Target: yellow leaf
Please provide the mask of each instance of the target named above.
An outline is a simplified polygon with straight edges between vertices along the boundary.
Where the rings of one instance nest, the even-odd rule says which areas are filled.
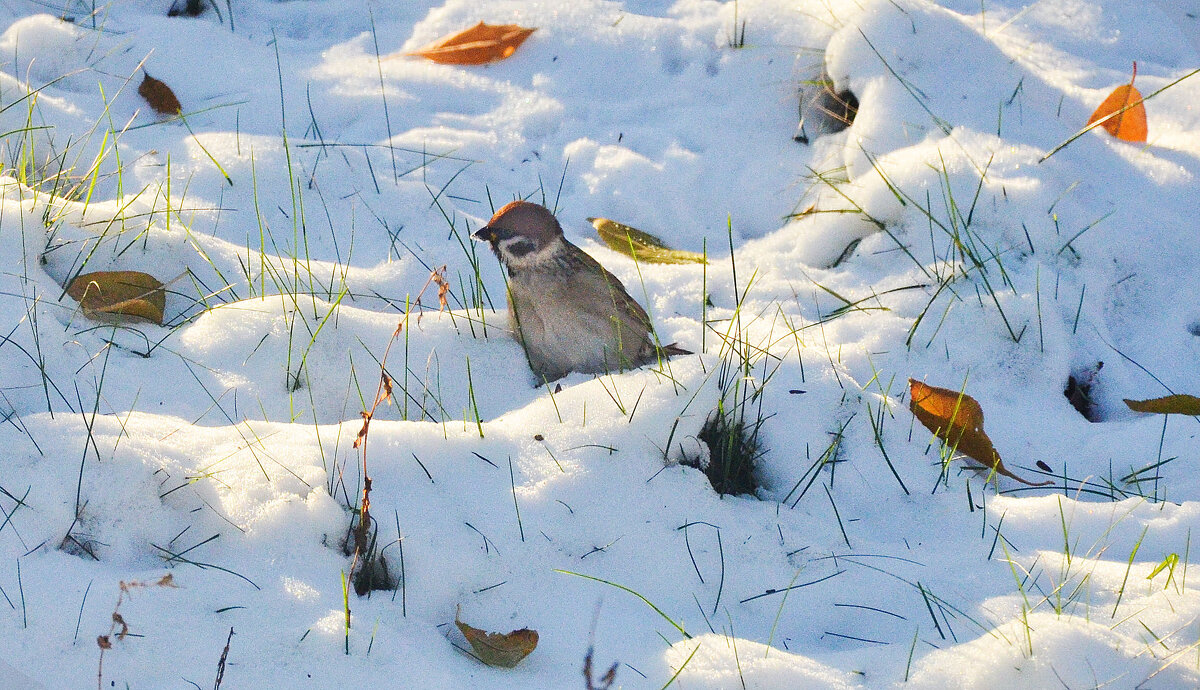
[[[510,57],[515,51],[537,28],[526,28],[516,25],[491,25],[481,22],[475,26],[445,38],[407,55],[419,56],[443,64],[452,64],[475,65],[498,61]]]
[[[1088,125],[1119,111],[1132,103],[1136,104],[1104,122],[1100,125],[1113,136],[1126,141],[1137,142],[1146,142],[1148,133],[1147,117],[1141,94],[1133,85],[1136,75],[1136,61],[1133,66],[1133,75],[1129,84],[1118,86],[1102,103],[1089,118]]]
[[[1034,483],[1017,476],[1004,466],[990,439],[983,430],[983,412],[979,403],[966,394],[943,388],[929,386],[910,378],[910,409],[921,423],[951,448],[1004,475],[1029,486],[1049,486],[1053,481]]]
[[[1196,416],[1200,414],[1200,398],[1191,395],[1177,394],[1158,398],[1145,400],[1135,400],[1125,399],[1124,401],[1131,410],[1142,412],[1165,414],[1180,414]]]
[[[692,252],[670,249],[660,238],[627,225],[603,218],[594,217],[588,219],[596,229],[603,242],[610,248],[645,263],[674,264],[697,263],[708,263],[703,255]]]
[[[100,315],[122,315],[140,318],[162,325],[165,306],[165,292],[163,284],[155,278],[145,273],[134,271],[103,271],[78,275],[67,288],[67,294],[78,301],[84,314],[93,319]]]
[[[504,634],[487,632],[473,627],[463,622],[456,616],[455,623],[472,647],[479,659],[488,665],[509,668],[515,667],[518,663],[535,649],[538,643],[539,637],[536,631],[525,628]]]

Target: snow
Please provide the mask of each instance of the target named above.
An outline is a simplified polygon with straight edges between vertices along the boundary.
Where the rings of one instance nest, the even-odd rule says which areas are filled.
[[[1187,75],[1200,61],[1200,3],[745,0],[384,3],[241,0],[194,18],[168,18],[169,0],[68,1],[13,0],[0,7],[0,151],[0,444],[0,686],[47,687],[145,687],[209,686],[232,627],[223,687],[577,687],[590,648],[596,677],[616,662],[616,687],[1088,687],[1190,687],[1200,684],[1200,590],[1187,577],[1192,532],[1200,526],[1197,419],[1131,413],[1121,400],[1200,392],[1200,254],[1194,210],[1200,200],[1200,76],[1182,80],[1148,100],[1149,143],[1132,145],[1093,130],[1049,156],[1137,66],[1137,86],[1145,96]],[[493,256],[468,235],[514,197],[554,207],[568,237],[602,262],[650,312],[660,338],[701,354],[610,376],[570,375],[557,390],[537,386],[505,324],[503,276]],[[696,434],[719,402],[730,344],[747,343],[764,421],[757,496],[717,496],[703,472],[680,462],[709,456]],[[1049,488],[990,482],[955,459],[942,479],[940,444],[907,412],[907,378],[968,392],[986,411],[986,430],[1010,469]],[[348,640],[342,580],[353,565],[342,549],[361,497],[363,455],[352,446],[375,395],[385,350],[396,396],[378,409],[365,444],[372,514],[390,574],[403,573],[402,588],[350,597]],[[62,289],[76,273],[136,269],[170,282],[165,326],[90,321]],[[510,59],[487,66],[444,66],[402,54],[483,20],[538,28]],[[853,127],[796,144],[798,89],[825,70],[861,101]],[[586,217],[625,222],[711,259],[708,266],[639,264],[599,243]],[[490,668],[464,653],[455,616],[480,629],[539,631],[539,647],[514,669]],[[143,68],[178,94],[187,122],[153,114],[137,94]],[[444,312],[431,286],[388,352],[398,322],[441,265],[451,288]],[[1063,396],[1069,377],[1092,378],[1093,423]],[[132,632],[101,656],[95,637],[110,634],[116,609]],[[730,46],[735,14],[746,25],[745,47]]]

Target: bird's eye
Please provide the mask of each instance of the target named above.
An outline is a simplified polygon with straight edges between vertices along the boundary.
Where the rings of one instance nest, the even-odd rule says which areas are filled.
[[[534,243],[526,239],[515,239],[503,243],[501,245],[505,253],[515,258],[521,258],[534,251],[536,247]]]

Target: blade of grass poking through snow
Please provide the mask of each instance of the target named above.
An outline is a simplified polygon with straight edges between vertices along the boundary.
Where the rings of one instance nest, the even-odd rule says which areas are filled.
[[[794,587],[796,581],[803,570],[803,567],[796,569],[788,587],[784,590],[782,598],[771,627],[767,642],[764,651],[764,659],[768,657],[771,649],[776,630],[789,594]]]
[[[909,491],[894,466],[884,446],[882,430],[885,412],[884,407],[884,403],[880,405],[878,420],[869,401],[867,402],[868,416],[871,423],[876,445],[880,450],[889,469],[906,495],[912,495]]]
[[[191,128],[184,115],[180,112],[179,118],[192,137],[192,139],[214,165],[225,179],[229,186],[233,186],[233,181],[229,175],[209,150],[203,144]]]
[[[515,512],[519,528],[520,539],[523,543],[525,540],[523,528],[515,486],[515,478],[513,465],[511,455],[508,458],[510,474],[510,482],[512,493]]]
[[[670,678],[667,683],[662,686],[661,690],[665,690],[673,684],[678,677],[687,666],[698,651],[702,645],[698,642],[690,654]]]
[[[1118,590],[1118,595],[1110,618],[1115,618],[1119,606],[1123,598],[1130,571],[1139,549],[1148,531],[1148,526],[1146,526],[1131,550],[1122,583]]]
[[[349,640],[351,625],[351,610],[349,604],[349,579],[344,569],[341,573],[341,579],[344,615],[344,654],[349,656]]]
[[[692,639],[692,636],[686,632],[684,628],[673,620],[660,609],[641,594],[625,586],[600,578],[575,572],[559,569],[554,569],[554,572],[570,575],[599,582],[616,588],[631,594],[641,600],[683,635],[684,639]]]
[[[862,30],[857,30],[872,51],[880,60],[885,67],[928,115],[944,134],[950,135],[952,129],[950,124],[932,112],[923,100],[924,94],[918,95],[919,89],[908,82],[895,71]]]
[[[387,100],[383,74],[373,10],[369,7],[369,17],[380,87],[380,94],[384,112],[388,146],[390,152],[394,184],[399,178],[396,162],[395,151],[390,145],[392,141],[392,128]]]
[[[1089,124],[1060,144],[1038,159],[1037,163],[1040,164],[1091,130],[1102,126],[1112,119],[1121,117],[1124,112],[1140,105],[1168,89],[1200,72],[1200,67],[1189,72],[1140,99],[1131,102],[1107,116]]]
[[[474,391],[473,380],[471,372],[470,358],[466,357],[466,367],[468,379],[468,392],[469,400],[477,429],[477,433],[481,439],[484,438],[484,432],[482,426],[482,421]]]
[[[298,381],[301,374],[305,369],[307,357],[315,343],[318,336],[326,324],[333,315],[337,313],[342,300],[348,292],[348,287],[345,286],[333,302],[312,333],[310,339],[302,353],[295,376]]]
[[[1028,621],[1028,614],[1033,609],[1030,605],[1027,591],[1024,584],[1029,575],[1029,571],[1024,571],[1024,578],[1017,572],[1018,565],[1008,550],[1007,541],[1001,544],[1004,551],[1006,562],[1010,565],[1010,570],[1022,599],[1021,608],[1021,619],[1025,640],[1025,647],[1022,652],[1032,657],[1033,651],[1031,628]]]

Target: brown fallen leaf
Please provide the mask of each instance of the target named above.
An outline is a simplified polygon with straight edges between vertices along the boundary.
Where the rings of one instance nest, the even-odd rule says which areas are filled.
[[[1195,416],[1200,415],[1200,397],[1183,394],[1177,394],[1158,398],[1143,400],[1135,400],[1125,399],[1124,401],[1131,410],[1142,412],[1165,414],[1179,414]]]
[[[1137,72],[1136,61],[1133,65],[1133,75],[1129,84],[1118,86],[1102,103],[1089,118],[1088,125],[1119,111],[1132,103],[1135,105],[1107,120],[1100,125],[1113,136],[1126,141],[1137,142],[1147,142],[1148,131],[1146,111],[1139,91],[1133,85]]]
[[[526,28],[516,25],[491,25],[481,22],[475,26],[440,40],[416,51],[405,54],[423,57],[442,64],[478,65],[505,59],[511,56],[524,41],[537,28]]]
[[[487,632],[473,627],[461,621],[456,613],[455,623],[472,647],[479,659],[489,666],[512,668],[535,649],[538,643],[539,635],[535,630],[525,628],[504,634]]]
[[[83,313],[90,318],[95,318],[99,315],[125,315],[143,319],[162,325],[165,307],[165,292],[163,284],[152,276],[138,271],[102,271],[78,275],[67,288],[67,294],[79,302]]]
[[[702,254],[669,248],[662,240],[655,236],[627,225],[604,218],[594,217],[588,219],[594,226],[603,242],[610,248],[642,262],[666,264],[708,263]]]
[[[179,101],[171,89],[163,82],[150,76],[149,74],[144,72],[144,78],[138,88],[138,92],[156,112],[166,115],[178,115],[182,109]]]
[[[1049,486],[1053,481],[1030,482],[1009,471],[1003,464],[990,439],[983,430],[983,412],[979,403],[966,394],[943,388],[929,386],[910,378],[910,409],[919,421],[948,446],[1003,475],[1030,486]]]

